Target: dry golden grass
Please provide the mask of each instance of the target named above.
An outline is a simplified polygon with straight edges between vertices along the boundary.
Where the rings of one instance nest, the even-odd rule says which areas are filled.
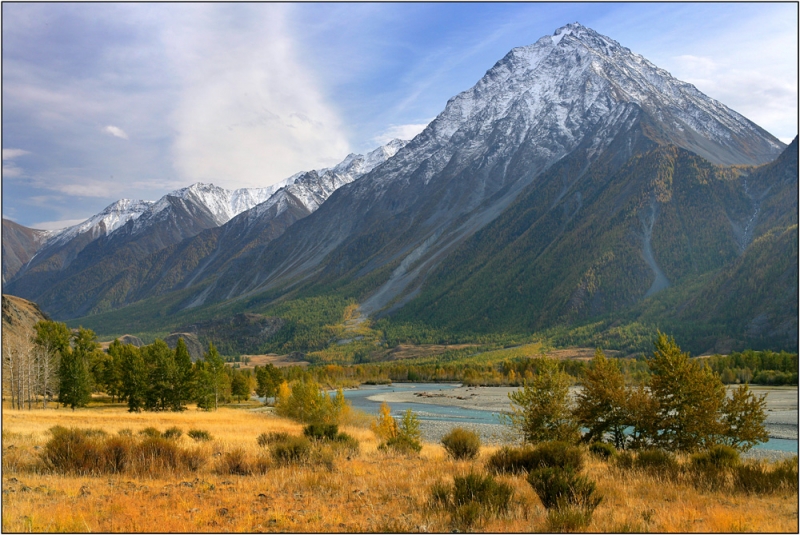
[[[362,443],[359,455],[335,457],[333,464],[270,465],[265,475],[236,476],[218,473],[216,467],[225,452],[240,448],[253,458],[264,453],[255,440],[260,433],[282,431],[300,435],[302,425],[261,412],[223,408],[216,412],[152,413],[130,414],[120,407],[104,409],[29,411],[3,410],[4,465],[9,458],[18,462],[3,471],[3,531],[198,532],[368,532],[443,532],[453,530],[448,512],[429,506],[430,486],[437,481],[452,482],[453,475],[484,469],[485,460],[496,448],[483,448],[481,458],[475,461],[451,461],[439,445],[426,444],[418,458],[393,455],[377,450],[378,442],[370,430],[358,427],[342,427]],[[599,461],[589,460],[587,471],[604,497],[586,531],[725,532],[739,531],[798,532],[797,494],[756,496],[698,491],[692,486],[667,482],[636,472],[621,472]],[[162,430],[176,425],[185,432],[178,442],[184,447],[194,447],[185,433],[191,428],[208,430],[215,439],[206,445],[212,457],[200,472],[137,479],[125,474],[90,477],[54,475],[27,470],[24,465],[33,463],[49,435],[47,430],[53,426],[101,428],[110,433],[154,426]],[[508,513],[476,524],[473,529],[484,532],[546,531],[547,515],[529,484],[522,477],[500,476],[516,490]]]

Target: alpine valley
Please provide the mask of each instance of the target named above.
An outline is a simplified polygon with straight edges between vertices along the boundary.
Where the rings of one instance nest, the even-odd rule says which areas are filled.
[[[170,193],[156,202],[120,200],[85,222],[59,232],[37,231],[3,220],[3,291],[35,302],[51,317],[92,328],[103,338],[129,333],[149,338],[220,320],[266,326],[266,336],[239,347],[231,340],[227,352],[318,350],[332,342],[324,326],[349,319],[370,319],[389,339],[452,343],[503,336],[542,336],[556,345],[588,344],[631,352],[647,349],[657,329],[673,335],[680,346],[695,353],[751,348],[798,350],[798,141],[787,146],[754,123],[609,38],[575,23],[505,55],[470,89],[453,97],[424,131],[408,142],[396,140],[365,155],[351,155],[333,168],[300,173],[273,187],[231,191],[201,183]]]

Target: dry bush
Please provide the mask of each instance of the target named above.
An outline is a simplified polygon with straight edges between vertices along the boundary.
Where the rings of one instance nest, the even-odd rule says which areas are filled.
[[[480,438],[475,432],[461,428],[454,428],[440,440],[448,453],[455,459],[476,459],[480,450]]]
[[[244,476],[251,475],[254,471],[254,466],[247,453],[243,448],[236,448],[226,453],[220,458],[216,467],[216,472],[220,474],[226,474]]]

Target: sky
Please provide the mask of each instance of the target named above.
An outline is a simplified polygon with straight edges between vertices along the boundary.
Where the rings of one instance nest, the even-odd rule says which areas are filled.
[[[201,181],[230,189],[268,186],[300,171],[335,165],[351,152],[364,153],[396,137],[411,139],[442,111],[448,99],[472,86],[513,47],[529,45],[567,23],[578,22],[610,37],[750,119],[786,143],[797,134],[798,7],[796,3],[281,3],[253,4],[197,3],[2,3],[2,216],[32,228],[55,229],[81,222],[120,198],[155,200],[168,192]]]

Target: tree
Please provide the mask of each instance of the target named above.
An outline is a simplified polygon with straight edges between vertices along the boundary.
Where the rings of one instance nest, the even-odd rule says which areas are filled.
[[[723,430],[721,442],[741,451],[748,450],[757,444],[766,442],[769,436],[763,425],[766,418],[765,410],[766,404],[766,394],[757,397],[746,384],[732,390],[731,396],[726,399],[722,409],[722,418]]]
[[[146,400],[146,410],[159,411],[171,408],[174,396],[175,380],[177,373],[174,353],[163,340],[156,339],[154,343],[142,349],[142,354],[148,369],[148,384]]]
[[[655,344],[655,350],[652,358],[648,363],[651,372],[650,391],[657,403],[656,414],[656,424],[659,431],[656,440],[659,445],[671,451],[694,451],[707,448],[716,443],[725,429],[719,420],[725,399],[725,389],[719,378],[710,368],[690,359],[688,354],[681,351],[673,339],[659,332]]]
[[[139,412],[144,408],[147,401],[148,389],[148,370],[141,353],[141,349],[129,344],[117,347],[114,352],[119,354],[121,389],[121,398],[127,401],[129,412]]]
[[[625,438],[624,430],[628,425],[629,416],[627,412],[627,393],[624,377],[616,360],[607,359],[603,351],[598,348],[596,352],[590,368],[586,370],[582,390],[577,396],[574,412],[575,419],[579,425],[587,429],[584,439],[588,442],[595,440],[602,440],[609,432],[617,449],[624,448]]]
[[[279,369],[270,363],[263,367],[255,366],[255,374],[257,383],[255,392],[258,396],[265,398],[265,405],[267,402],[267,398],[276,396],[278,387],[283,381],[283,377]]]
[[[59,371],[59,401],[73,409],[85,406],[89,401],[93,386],[90,371],[90,362],[98,346],[94,332],[87,329],[80,328],[73,338],[74,347],[71,351],[62,354]]]
[[[181,411],[186,409],[185,405],[193,396],[193,387],[192,383],[193,375],[193,368],[191,358],[183,338],[179,338],[174,352],[175,370],[175,375],[173,379],[174,385],[170,402],[170,408],[174,411]]]
[[[227,393],[230,387],[230,380],[225,370],[225,365],[224,361],[217,351],[213,343],[209,343],[209,349],[204,355],[202,363],[198,362],[195,375],[197,387],[196,397],[199,406],[202,408],[210,409],[212,400],[214,409],[217,410],[220,401]]]
[[[552,440],[573,441],[578,437],[578,429],[570,410],[568,399],[570,380],[568,375],[559,369],[558,362],[548,357],[537,358],[537,371],[531,380],[525,382],[521,390],[509,393],[509,397],[512,403],[512,412],[508,417],[512,426],[516,427],[522,434],[525,441],[533,443]]]
[[[250,376],[249,372],[245,372],[240,370],[233,370],[231,381],[231,395],[240,402],[244,399],[249,398],[252,390],[251,387]]]
[[[397,436],[398,430],[397,422],[391,415],[391,408],[386,402],[382,402],[379,410],[379,414],[375,421],[372,422],[371,427],[372,430],[377,436],[385,441]]]

